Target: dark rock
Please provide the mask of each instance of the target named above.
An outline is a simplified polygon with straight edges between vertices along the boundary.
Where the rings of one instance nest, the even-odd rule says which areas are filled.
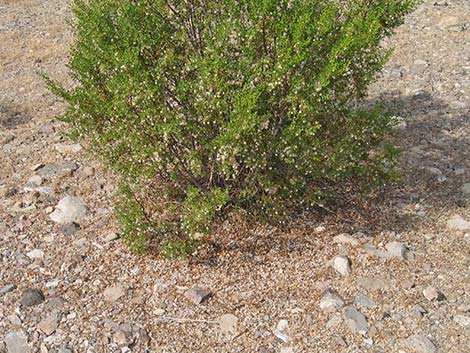
[[[21,301],[21,305],[25,307],[30,307],[38,305],[44,302],[45,298],[43,294],[39,289],[31,288],[27,288],[23,293]]]
[[[194,287],[186,291],[185,296],[191,301],[195,304],[201,304],[206,301],[211,297],[214,295],[211,291],[197,287]]]
[[[81,229],[80,225],[78,223],[74,222],[70,222],[61,226],[60,229],[61,233],[67,236],[72,235],[76,232]]]

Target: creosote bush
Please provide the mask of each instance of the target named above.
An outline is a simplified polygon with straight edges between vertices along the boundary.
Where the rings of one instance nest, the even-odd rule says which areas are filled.
[[[166,256],[178,256],[193,252],[201,238],[208,233],[217,217],[236,208],[243,208],[252,214],[279,215],[285,210],[304,209],[323,201],[332,189],[346,183],[371,186],[380,185],[390,177],[396,151],[385,139],[392,124],[391,116],[378,107],[360,108],[368,86],[377,76],[391,53],[380,46],[381,39],[391,34],[415,5],[415,0],[180,0],[74,0],[72,7],[75,18],[72,24],[75,34],[69,65],[76,86],[69,91],[46,77],[51,89],[69,104],[63,119],[71,125],[73,136],[84,139],[122,177],[121,202],[116,210],[126,238],[134,250],[143,251],[151,244],[157,244]]]

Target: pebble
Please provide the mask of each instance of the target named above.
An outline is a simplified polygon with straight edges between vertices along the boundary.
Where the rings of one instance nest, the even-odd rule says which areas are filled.
[[[57,223],[61,224],[65,224],[77,221],[87,215],[88,209],[86,205],[79,198],[67,196],[60,200],[55,209],[50,215],[51,220]]]
[[[358,246],[360,244],[359,240],[352,236],[346,233],[343,233],[333,237],[333,242],[337,243],[338,244],[346,244],[354,246]]]
[[[389,286],[389,284],[386,280],[382,279],[367,277],[360,277],[358,280],[358,285],[363,288],[369,290],[375,291],[383,289]]]
[[[470,183],[465,183],[462,187],[461,189],[464,194],[469,195],[470,195]]]
[[[79,144],[73,144],[59,143],[54,146],[57,151],[62,154],[66,154],[77,153],[81,151],[82,150],[82,146]]]
[[[20,331],[9,331],[3,340],[6,345],[8,353],[29,353],[30,349],[28,345],[28,338],[24,332]]]
[[[67,236],[72,235],[76,232],[81,229],[80,225],[78,223],[74,222],[70,222],[70,223],[63,224],[60,228],[61,233]]]
[[[25,307],[30,307],[38,305],[44,302],[45,298],[43,293],[39,289],[31,288],[27,288],[23,293],[21,300],[21,305]]]
[[[352,272],[349,259],[345,256],[336,256],[333,260],[333,267],[335,271],[343,276],[349,276]]]
[[[443,300],[445,296],[434,287],[430,286],[429,286],[423,290],[423,294],[425,298],[429,301],[439,300]]]
[[[465,220],[464,218],[459,215],[453,215],[447,222],[447,226],[452,229],[454,230],[465,231],[469,231],[470,229],[470,221]]]
[[[185,297],[195,304],[199,305],[208,300],[214,294],[210,291],[199,287],[193,287],[185,292]]]
[[[235,315],[231,314],[225,314],[220,317],[217,320],[221,331],[225,333],[232,333],[236,331],[236,327],[238,322],[238,318]]]
[[[371,299],[367,296],[361,293],[358,293],[354,301],[354,304],[358,306],[361,306],[365,308],[372,308],[376,307],[376,303]]]
[[[122,346],[128,346],[131,342],[129,333],[123,330],[117,330],[113,335],[113,340],[117,345]]]
[[[27,180],[27,185],[32,186],[41,186],[42,182],[43,184],[43,179],[42,177],[38,175],[35,175],[31,177]]]
[[[114,232],[110,232],[105,235],[103,239],[106,243],[114,241],[120,238],[118,234]]]
[[[427,337],[419,335],[414,335],[409,337],[405,340],[403,342],[404,345],[415,353],[433,353],[437,352],[437,348],[436,347]]]
[[[40,164],[36,164],[32,166],[31,166],[30,170],[34,172],[35,171],[39,170],[40,168],[44,167],[44,164],[42,163],[38,163]]]
[[[104,296],[106,301],[111,302],[115,302],[126,294],[126,290],[123,287],[119,286],[114,286],[112,287],[108,287],[104,292]]]
[[[403,243],[394,241],[392,242],[387,243],[385,247],[389,256],[392,257],[399,258],[405,260],[407,257],[407,252],[408,252],[407,248]]]
[[[11,292],[15,290],[17,287],[17,286],[13,284],[9,284],[1,288],[0,289],[0,296],[6,295],[6,294]]]
[[[458,324],[464,327],[470,327],[470,316],[468,316],[459,314],[454,316],[454,321]]]
[[[45,254],[44,253],[42,250],[38,249],[34,249],[26,254],[31,260],[39,259],[43,259]]]
[[[274,335],[278,338],[285,343],[287,343],[291,341],[291,337],[289,336],[287,332],[288,330],[288,321],[284,319],[283,319],[278,322],[278,323],[275,330],[273,330]]]
[[[31,262],[30,258],[26,256],[26,255],[22,253],[18,253],[15,257],[16,261],[20,264],[26,266],[30,265],[31,263]]]
[[[360,312],[352,306],[347,306],[344,311],[344,319],[346,324],[350,329],[351,331],[356,332],[362,335],[366,334],[368,330],[368,323],[366,317]]]
[[[344,300],[335,291],[331,289],[326,289],[322,295],[319,305],[321,310],[326,313],[334,312],[340,309],[344,306]]]
[[[48,336],[55,332],[59,325],[60,319],[60,315],[57,313],[53,313],[46,318],[40,321],[37,326],[38,329]]]

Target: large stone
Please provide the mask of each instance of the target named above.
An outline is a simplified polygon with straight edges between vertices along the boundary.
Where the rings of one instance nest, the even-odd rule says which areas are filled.
[[[60,200],[53,213],[51,213],[50,218],[55,222],[61,224],[65,224],[77,221],[88,213],[88,209],[86,205],[79,199],[71,196],[67,196]]]
[[[29,353],[30,351],[28,344],[28,339],[24,332],[20,331],[11,331],[6,334],[6,335],[4,339],[5,345],[6,343],[7,351],[9,353]]]
[[[323,292],[319,305],[322,311],[327,313],[334,312],[340,309],[344,306],[344,300],[334,291],[330,289],[328,289]]]
[[[21,300],[21,305],[25,307],[30,307],[38,305],[44,302],[45,298],[43,293],[39,289],[31,288],[27,288],[23,293]]]
[[[123,287],[119,286],[114,286],[112,287],[108,287],[104,292],[104,296],[106,301],[111,302],[115,302],[126,294],[126,290]]]
[[[412,352],[417,353],[433,353],[437,352],[437,348],[436,347],[427,337],[419,335],[413,335],[403,341],[404,346],[411,350]]]
[[[465,220],[464,218],[459,215],[453,215],[447,222],[447,226],[452,229],[454,230],[465,231],[469,231],[470,229],[470,221]]]
[[[37,173],[41,176],[46,178],[54,176],[65,176],[70,174],[78,168],[77,164],[76,164],[72,162],[64,162],[62,163],[50,164],[43,167],[38,170]]]
[[[185,296],[192,302],[195,304],[201,304],[209,299],[213,294],[211,291],[197,287],[193,287],[185,292]]]
[[[345,256],[336,256],[333,260],[333,267],[335,271],[343,276],[349,276],[352,272],[349,259]]]
[[[344,319],[346,324],[350,329],[351,331],[356,332],[362,335],[366,334],[368,330],[368,323],[366,318],[363,314],[353,307],[349,306],[344,309]]]

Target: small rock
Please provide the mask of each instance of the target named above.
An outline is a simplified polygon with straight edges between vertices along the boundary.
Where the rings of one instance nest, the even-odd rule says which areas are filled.
[[[333,267],[335,271],[343,276],[349,276],[352,272],[349,259],[345,256],[336,256],[333,260]]]
[[[38,329],[48,336],[52,334],[58,328],[60,320],[60,316],[58,313],[54,313],[52,314],[46,318],[40,321],[37,327]]]
[[[274,335],[278,338],[285,343],[287,343],[291,341],[291,337],[289,336],[287,332],[288,330],[288,321],[283,319],[279,321],[277,326],[275,330],[273,330]]]
[[[231,314],[225,314],[223,315],[217,319],[219,325],[222,332],[227,333],[232,333],[236,331],[236,326],[238,322],[238,318],[235,315]]]
[[[110,232],[105,235],[103,239],[106,243],[114,241],[120,238],[118,234],[114,232]]]
[[[119,330],[115,332],[113,336],[113,340],[117,345],[122,346],[129,346],[129,345],[131,342],[131,338],[129,332],[123,330]]]
[[[114,286],[112,287],[108,287],[104,292],[104,296],[106,301],[111,302],[115,302],[126,294],[126,290],[123,287],[119,286]]]
[[[59,153],[64,154],[78,153],[79,152],[82,150],[82,146],[79,144],[71,144],[59,143],[55,145],[55,148]]]
[[[358,285],[363,288],[369,290],[375,291],[383,289],[389,286],[389,284],[386,280],[382,279],[367,277],[360,277],[358,280]]]
[[[436,347],[427,337],[419,335],[413,335],[403,341],[404,346],[405,346],[413,351],[411,352],[420,353],[433,353],[437,352],[437,348]]]
[[[17,286],[13,284],[10,284],[5,286],[1,288],[0,289],[0,296],[2,296],[13,291],[17,288]]]
[[[326,289],[323,293],[319,304],[320,308],[323,312],[328,313],[333,312],[338,310],[344,306],[344,300],[334,291],[330,289]]]
[[[28,338],[24,332],[20,331],[11,331],[6,334],[6,335],[3,341],[5,342],[7,348],[7,352],[10,353],[29,353],[30,349],[28,345]]]
[[[408,250],[407,249],[407,248],[403,243],[394,241],[392,242],[387,243],[385,247],[390,257],[394,257],[402,259],[406,259]]]
[[[39,289],[31,288],[27,288],[23,293],[21,301],[21,305],[25,307],[30,307],[38,305],[44,302],[45,298],[43,293]]]
[[[39,170],[40,168],[44,167],[44,164],[42,163],[38,163],[40,164],[36,164],[32,166],[31,166],[30,170],[34,172],[35,171]]]
[[[337,316],[332,316],[327,322],[325,327],[329,330],[331,330],[337,327],[341,322],[341,317]]]
[[[431,286],[429,286],[423,290],[423,294],[426,299],[430,301],[438,300],[442,300],[444,299],[444,295],[435,288]]]
[[[79,167],[74,163],[72,162],[62,162],[64,163],[59,163],[47,165],[39,169],[37,173],[41,176],[45,178],[48,178],[54,176],[64,176],[69,175]]]
[[[69,223],[74,222],[85,216],[88,212],[88,207],[79,199],[71,196],[67,196],[60,200],[53,213],[50,214],[50,218],[55,222],[61,224],[65,224]]]
[[[453,215],[447,222],[448,227],[455,230],[464,231],[469,231],[470,229],[470,221],[468,221],[463,218],[459,215]]]
[[[457,31],[457,32],[465,30],[465,25],[463,21],[457,17],[455,16],[444,16],[439,23],[440,27],[449,31]]]
[[[67,348],[61,348],[58,353],[73,353],[73,351],[71,349]]]
[[[76,232],[81,229],[81,228],[79,224],[75,222],[71,222],[69,223],[63,224],[60,229],[61,233],[67,236],[72,235]]]
[[[415,285],[414,281],[413,281],[409,279],[406,279],[402,281],[401,286],[404,289],[408,289],[406,290],[412,289]]]
[[[295,351],[294,347],[281,347],[280,352],[281,353],[295,353]]]
[[[376,303],[371,299],[365,295],[361,293],[359,293],[356,297],[354,301],[354,304],[366,308],[371,308],[376,307]]]
[[[465,183],[462,187],[461,189],[464,194],[469,195],[470,195],[470,183]]]
[[[14,314],[7,316],[7,320],[15,327],[21,327],[22,323],[21,319],[15,314]]]
[[[26,266],[30,265],[31,263],[31,262],[30,258],[26,256],[26,255],[22,253],[18,253],[15,257],[16,261],[20,264]]]
[[[44,182],[43,181],[42,177],[38,175],[33,175],[35,176],[30,177],[27,182],[27,185],[32,186],[42,186],[40,185]]]
[[[351,330],[351,331],[361,333],[359,334],[364,335],[367,333],[368,329],[368,323],[366,317],[356,309],[350,306],[345,308],[344,313],[344,319],[347,325]]]
[[[26,254],[31,260],[39,259],[43,259],[45,254],[44,253],[42,250],[38,249],[34,249]]]
[[[464,327],[470,327],[470,316],[467,316],[459,314],[454,316],[454,321],[458,324]]]
[[[195,304],[201,304],[209,299],[213,294],[211,291],[197,287],[193,287],[185,292],[185,296],[191,301]]]
[[[333,242],[340,244],[348,244],[353,246],[357,246],[360,244],[359,240],[348,234],[344,233],[338,235],[333,238]]]

